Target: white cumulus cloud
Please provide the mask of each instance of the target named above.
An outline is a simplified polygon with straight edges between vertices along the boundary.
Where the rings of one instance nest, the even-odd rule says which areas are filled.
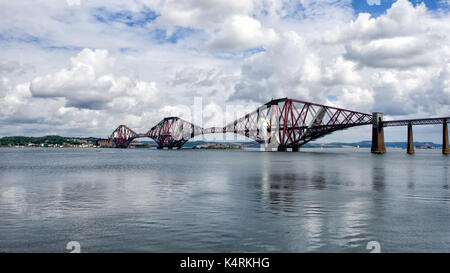
[[[266,45],[268,45],[278,40],[278,35],[273,28],[264,28],[259,21],[248,16],[244,15],[236,15],[227,19],[215,37],[209,42],[208,47],[227,50],[238,50],[255,47]]]
[[[114,59],[108,56],[107,50],[98,50],[84,49],[75,57],[71,59],[71,67],[68,69],[63,69],[53,74],[49,74],[43,77],[38,77],[32,80],[30,90],[34,97],[41,98],[64,98],[67,106],[90,109],[101,109],[111,105],[117,105],[123,107],[133,108],[142,102],[150,104],[155,103],[158,101],[155,83],[145,83],[122,76],[116,76],[111,73],[114,63]],[[119,99],[123,99],[122,103],[115,102]]]

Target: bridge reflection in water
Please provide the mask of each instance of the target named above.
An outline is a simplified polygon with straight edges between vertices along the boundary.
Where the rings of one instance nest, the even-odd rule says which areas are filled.
[[[408,126],[408,153],[414,153],[414,149],[412,133],[412,125],[443,124],[443,138],[442,153],[450,154],[447,124],[450,120],[450,117],[411,120],[383,121],[383,113],[370,114],[288,98],[272,100],[252,112],[223,127],[217,127],[203,128],[178,117],[166,117],[146,133],[136,133],[125,125],[121,125],[113,132],[109,138],[118,148],[127,148],[134,139],[145,137],[151,138],[158,144],[158,148],[175,148],[179,149],[190,139],[200,135],[218,133],[229,133],[240,134],[261,144],[262,149],[269,151],[285,151],[289,149],[297,152],[301,146],[311,141],[329,134],[335,131],[347,129],[352,127],[372,124],[372,152],[381,154],[386,151],[384,143],[384,127],[395,126]]]

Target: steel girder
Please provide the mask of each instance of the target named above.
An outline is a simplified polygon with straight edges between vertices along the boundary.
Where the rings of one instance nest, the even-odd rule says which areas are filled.
[[[430,125],[437,124],[450,123],[450,117],[444,117],[440,118],[436,118],[418,119],[404,120],[386,121],[382,121],[382,126],[384,127],[399,126],[406,126],[410,124],[413,125]]]

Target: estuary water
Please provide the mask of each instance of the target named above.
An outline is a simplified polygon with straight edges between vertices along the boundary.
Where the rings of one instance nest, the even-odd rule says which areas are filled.
[[[417,150],[413,156],[400,149],[389,149],[385,155],[373,155],[366,149],[303,149],[299,152],[264,152],[244,150],[201,150],[103,149],[35,148],[0,148],[0,252],[70,252],[65,247],[70,240],[79,242],[82,252],[370,252],[366,248],[369,241],[378,241],[382,252],[450,252],[450,156],[441,155],[440,150]]]

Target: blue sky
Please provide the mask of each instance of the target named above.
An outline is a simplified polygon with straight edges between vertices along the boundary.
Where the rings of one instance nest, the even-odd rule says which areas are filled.
[[[370,13],[372,16],[377,17],[382,14],[386,12],[386,10],[390,8],[395,1],[396,0],[352,0],[352,6],[356,14],[363,12]],[[441,10],[449,10],[449,1],[442,1],[436,0],[438,1],[428,0],[409,0],[414,5],[418,5],[424,2],[428,9],[436,11]]]

